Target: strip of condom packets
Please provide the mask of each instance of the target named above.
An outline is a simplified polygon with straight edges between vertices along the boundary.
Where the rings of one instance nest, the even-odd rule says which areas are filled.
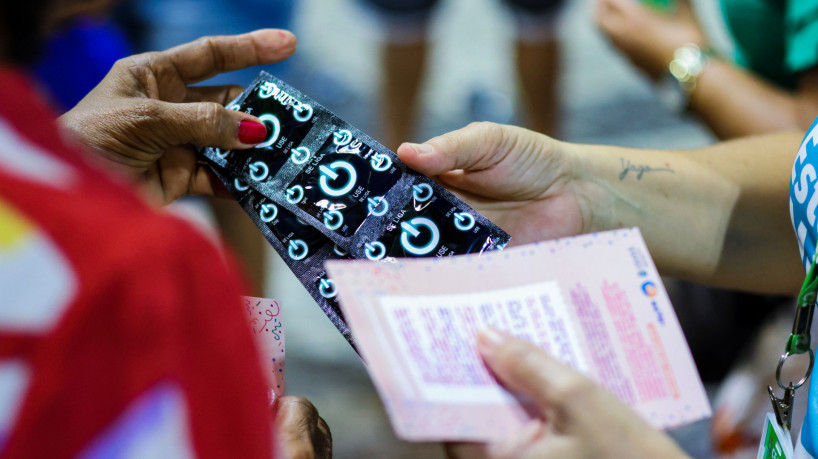
[[[329,279],[323,265],[326,260],[353,259],[350,255],[337,246],[320,232],[287,210],[281,208],[264,196],[236,179],[231,179],[225,170],[217,166],[212,166],[214,173],[222,181],[272,246],[317,303],[324,313],[354,348],[355,344],[337,301],[337,294],[333,281]]]
[[[407,168],[395,154],[281,80],[264,72],[228,107],[255,115],[268,125],[268,140],[252,149],[240,151],[205,150],[203,155],[233,176],[316,228],[355,258],[378,260],[400,257],[448,256],[500,249],[506,245],[510,236],[437,183]]]
[[[206,148],[201,152],[277,251],[340,331],[352,342],[334,295],[334,287],[323,268],[323,261],[333,258],[364,258],[376,261],[391,261],[399,257],[441,257],[503,249],[510,239],[509,235],[436,182],[406,167],[394,153],[299,91],[266,72],[261,72],[253,82],[228,108],[253,114],[267,125],[268,135],[264,142],[248,150],[235,151]]]

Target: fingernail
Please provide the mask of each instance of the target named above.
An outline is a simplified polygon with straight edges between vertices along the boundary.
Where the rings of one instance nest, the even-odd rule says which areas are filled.
[[[264,141],[267,135],[267,127],[262,123],[255,122],[250,120],[241,120],[238,132],[238,138],[240,142],[249,145],[253,145],[261,143]]]
[[[432,153],[433,150],[431,146],[426,144],[406,143],[406,144],[414,149],[419,156],[420,156]]]
[[[507,339],[505,335],[501,334],[498,330],[490,327],[481,329],[478,333],[477,345],[483,350],[487,351],[491,351],[505,343]]]
[[[287,30],[279,29],[278,32],[279,38],[280,38],[285,41],[294,41],[295,35],[291,32]]]

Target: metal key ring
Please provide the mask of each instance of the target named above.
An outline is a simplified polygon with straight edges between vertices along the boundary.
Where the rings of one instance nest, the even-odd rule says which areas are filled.
[[[808,349],[809,360],[809,364],[805,374],[797,383],[792,384],[793,389],[796,389],[802,386],[808,379],[812,370],[814,362],[814,354],[812,348]],[[781,380],[781,372],[786,359],[793,355],[801,355],[799,354],[793,354],[788,351],[782,355],[776,369],[776,377],[777,383],[782,389],[786,390],[789,386],[784,385]]]

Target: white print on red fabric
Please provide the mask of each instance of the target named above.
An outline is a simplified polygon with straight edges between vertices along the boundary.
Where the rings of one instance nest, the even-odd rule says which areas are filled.
[[[23,402],[26,389],[30,379],[30,369],[21,359],[8,359],[6,360],[0,360],[0,451],[1,453],[12,428],[18,412]]]
[[[57,246],[22,215],[0,199],[0,333],[7,332],[44,334],[50,330],[62,317],[66,309],[72,302],[76,293],[77,285],[74,274],[68,262]]]
[[[75,176],[70,166],[49,154],[17,133],[12,127],[0,120],[0,168],[4,171],[41,184],[64,189],[70,187],[75,180]]]

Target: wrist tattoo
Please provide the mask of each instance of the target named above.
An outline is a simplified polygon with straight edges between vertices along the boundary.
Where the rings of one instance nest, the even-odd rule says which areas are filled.
[[[620,158],[622,169],[618,176],[620,181],[622,181],[631,173],[635,174],[637,180],[641,180],[644,174],[654,172],[667,172],[675,174],[675,172],[666,162],[665,167],[654,167],[643,164],[632,164],[630,160],[624,158]]]

